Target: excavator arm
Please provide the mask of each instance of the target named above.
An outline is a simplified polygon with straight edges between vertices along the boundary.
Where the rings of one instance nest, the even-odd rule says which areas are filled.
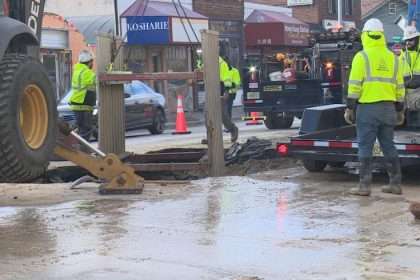
[[[65,122],[60,121],[58,125],[60,134],[58,143],[54,151],[56,155],[64,159],[72,162],[88,171],[96,177],[104,181],[99,190],[101,194],[124,194],[141,193],[144,186],[144,179],[136,174],[133,168],[122,163],[118,156],[111,154],[105,154],[93,146],[75,132],[71,130]],[[70,145],[65,143],[73,143],[76,141],[96,154],[97,155],[90,154],[74,148]]]

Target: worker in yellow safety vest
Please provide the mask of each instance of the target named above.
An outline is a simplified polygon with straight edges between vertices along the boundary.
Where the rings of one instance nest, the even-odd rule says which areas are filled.
[[[93,110],[96,105],[96,73],[92,70],[93,66],[93,55],[88,50],[82,50],[79,55],[79,62],[74,65],[71,88],[72,88],[72,93],[70,99],[71,110],[75,112],[78,130],[80,135],[88,141],[93,131],[92,114]]]
[[[384,193],[401,194],[401,169],[398,154],[394,144],[394,128],[397,123],[397,112],[403,111],[404,105],[405,90],[402,72],[398,59],[387,47],[382,22],[373,17],[366,22],[361,35],[363,50],[357,53],[353,59],[349,81],[348,91],[347,106],[345,117],[348,122],[356,121],[356,126],[359,148],[360,174],[360,182],[358,187],[350,189],[350,193],[354,195],[369,196],[371,192],[373,149],[377,138],[386,161],[387,170],[390,180],[389,185],[382,188]]]
[[[226,130],[231,133],[231,142],[236,142],[238,138],[239,131],[236,125],[232,122],[231,117],[229,113],[229,105],[230,91],[233,85],[233,81],[232,68],[226,56],[219,56],[219,62],[220,80],[221,90],[222,112],[222,118],[223,124]],[[223,54],[224,48],[221,48],[221,54]]]
[[[403,39],[405,43],[405,47],[401,53],[400,57],[400,61],[404,78],[406,88],[411,89],[416,89],[420,87],[420,46],[419,42],[420,34],[414,26],[408,26],[405,30]]]

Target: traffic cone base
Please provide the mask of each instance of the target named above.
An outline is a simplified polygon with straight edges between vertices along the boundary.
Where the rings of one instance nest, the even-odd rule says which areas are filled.
[[[262,125],[263,123],[256,119],[259,117],[259,116],[257,112],[251,112],[251,120],[247,122],[246,123],[247,126],[252,125]]]
[[[184,111],[183,106],[182,98],[184,98],[180,95],[178,95],[177,100],[177,110],[176,127],[175,131],[172,134],[174,135],[185,134],[189,134],[192,132],[188,130],[188,127]]]

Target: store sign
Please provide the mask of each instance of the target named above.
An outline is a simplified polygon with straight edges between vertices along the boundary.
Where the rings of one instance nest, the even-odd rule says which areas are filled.
[[[288,44],[288,45],[299,46],[304,46],[308,45],[309,31],[310,33],[309,27],[305,25],[293,24],[284,24],[284,42]]]
[[[324,29],[328,30],[337,28],[339,25],[338,21],[336,20],[323,20],[323,25]],[[356,25],[354,21],[343,21],[342,23],[344,31],[345,30],[347,30],[356,28]]]
[[[145,16],[141,17],[140,16],[136,17],[126,17],[127,27],[127,41],[128,45],[146,45],[163,44],[167,44],[170,42],[170,38],[169,17],[163,16]]]
[[[287,2],[287,6],[296,6],[311,5],[313,4],[313,0],[288,0]]]

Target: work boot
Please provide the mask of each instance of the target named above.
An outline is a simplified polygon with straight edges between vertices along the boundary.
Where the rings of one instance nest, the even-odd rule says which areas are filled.
[[[399,158],[394,158],[386,161],[386,169],[389,176],[389,185],[382,188],[382,192],[387,193],[399,195],[403,194],[402,193],[401,184],[402,178],[400,161]]]
[[[360,177],[359,186],[354,188],[350,189],[349,193],[353,195],[364,196],[370,196],[371,192],[370,186],[372,181],[372,160],[369,158],[361,158],[360,161],[359,175]]]
[[[239,132],[238,128],[235,125],[233,129],[231,132],[231,142],[234,143],[238,140]]]

